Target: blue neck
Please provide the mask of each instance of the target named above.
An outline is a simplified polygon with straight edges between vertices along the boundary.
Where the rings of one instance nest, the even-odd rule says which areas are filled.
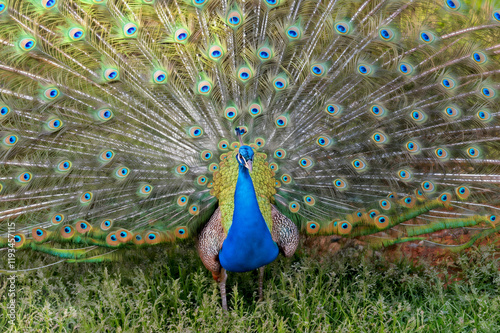
[[[277,256],[279,251],[277,246],[272,239],[271,234],[259,208],[255,190],[248,169],[240,165],[237,183],[234,198],[234,208],[232,224],[219,255],[219,259],[222,266],[228,271],[239,272],[249,271],[265,265],[273,261]]]

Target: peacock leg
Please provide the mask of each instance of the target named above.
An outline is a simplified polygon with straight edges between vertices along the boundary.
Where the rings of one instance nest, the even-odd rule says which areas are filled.
[[[219,284],[221,293],[222,305],[223,310],[226,311],[228,310],[227,306],[226,289],[226,284],[227,276],[226,272],[224,268],[221,269],[221,274],[219,279],[220,283]]]
[[[259,301],[263,301],[263,281],[265,266],[263,266],[259,268],[259,285],[258,289]]]

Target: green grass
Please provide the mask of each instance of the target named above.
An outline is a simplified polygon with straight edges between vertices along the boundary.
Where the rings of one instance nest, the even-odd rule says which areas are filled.
[[[178,247],[156,247],[126,258],[122,262],[103,264],[61,264],[19,276],[17,282],[17,316],[16,328],[18,332],[500,332],[500,282],[499,263],[492,248],[472,251],[457,257],[453,269],[461,280],[448,284],[450,267],[440,266],[434,267],[425,263],[415,266],[406,261],[388,262],[373,255],[360,255],[359,249],[349,247],[330,257],[315,255],[314,251],[303,249],[291,259],[280,258],[266,269],[265,282],[265,302],[257,302],[257,271],[241,274],[230,273],[228,279],[229,313],[222,313],[218,288],[189,243]],[[15,332],[6,319],[6,276],[0,276],[0,332]],[[19,261],[33,258],[20,251],[16,254]],[[48,260],[35,259],[31,264],[38,265]]]

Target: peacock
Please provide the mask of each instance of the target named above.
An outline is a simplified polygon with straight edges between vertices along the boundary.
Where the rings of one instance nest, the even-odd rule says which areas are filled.
[[[497,215],[500,205],[500,127],[499,123],[500,55],[500,3],[494,1],[454,0],[0,0],[0,234],[0,248],[46,253],[68,263],[115,261],[127,251],[194,238],[202,262],[220,285],[222,307],[227,310],[226,291],[227,272],[244,272],[259,269],[259,296],[262,300],[264,268],[281,253],[290,258],[298,248],[300,236],[331,236],[360,239],[375,248],[411,241],[416,246],[440,243],[429,239],[436,233],[453,228],[468,228],[470,238],[447,246],[460,251],[500,231]],[[10,262],[3,272],[17,270]]]

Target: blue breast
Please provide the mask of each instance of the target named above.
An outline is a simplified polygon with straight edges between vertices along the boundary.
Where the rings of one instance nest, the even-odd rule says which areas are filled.
[[[268,264],[276,259],[279,252],[277,245],[272,239],[270,232],[259,208],[254,187],[248,170],[240,165],[234,200],[234,207],[233,220],[227,236],[219,253],[219,260],[223,268],[232,272],[244,272],[253,270]]]

